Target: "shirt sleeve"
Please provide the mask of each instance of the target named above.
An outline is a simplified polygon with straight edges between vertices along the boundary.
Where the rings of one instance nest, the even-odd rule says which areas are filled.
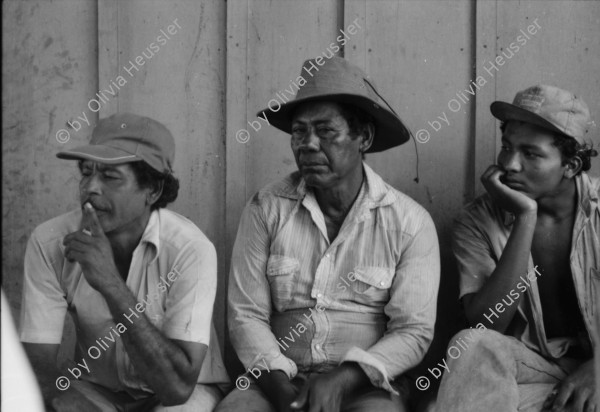
[[[167,338],[185,341],[202,343],[208,346],[210,342],[210,334],[212,322],[212,317],[217,285],[217,258],[215,248],[211,242],[202,240],[188,243],[177,256],[171,269],[165,280],[168,282],[173,279],[166,302],[165,320],[162,329]]]
[[[386,332],[378,342],[366,351],[355,346],[349,350],[341,361],[357,362],[369,378],[373,385],[387,390],[393,393],[397,393],[389,382],[419,363],[424,356],[432,341],[434,330],[440,274],[440,265],[439,246],[435,227],[431,218],[423,209],[418,217],[423,222],[414,235],[403,233],[403,247],[400,261],[396,267],[396,273],[390,291],[390,299],[384,310],[389,319]]]
[[[22,342],[46,344],[61,344],[65,317],[67,309],[67,303],[65,294],[60,285],[57,273],[34,231],[29,240],[26,248],[24,264],[23,292],[20,319],[20,338]]]
[[[282,370],[291,380],[297,373],[297,366],[293,361],[282,354],[270,326],[270,320],[272,311],[271,302],[270,288],[266,275],[266,268],[270,246],[270,240],[266,224],[257,201],[259,195],[255,195],[254,199],[245,208],[242,216],[233,250],[229,284],[228,303],[228,322],[230,335],[232,343],[241,362],[247,370],[259,369]]]
[[[460,278],[460,298],[467,294],[474,293],[480,290],[489,276],[494,270],[497,264],[493,257],[491,249],[489,245],[477,224],[476,219],[471,212],[464,212],[456,221],[453,229],[452,242],[452,248],[456,260]]]

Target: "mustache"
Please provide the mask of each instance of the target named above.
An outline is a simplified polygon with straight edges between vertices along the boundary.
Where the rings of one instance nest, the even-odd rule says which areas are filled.
[[[110,210],[110,207],[107,206],[95,199],[87,198],[81,203],[81,207],[83,208],[86,203],[90,203],[95,210],[100,211],[105,211],[105,212]]]

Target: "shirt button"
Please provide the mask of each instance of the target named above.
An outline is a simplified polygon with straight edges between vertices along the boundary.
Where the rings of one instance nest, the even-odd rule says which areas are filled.
[[[328,253],[324,256],[327,258],[331,257],[330,256],[330,254]]]
[[[385,282],[381,281],[383,282],[380,282],[380,285],[383,286],[385,285]]]
[[[319,298],[320,298],[324,295],[322,293],[318,293],[317,296]]]
[[[315,347],[318,351],[319,350],[321,349],[321,345],[320,344],[316,344]]]

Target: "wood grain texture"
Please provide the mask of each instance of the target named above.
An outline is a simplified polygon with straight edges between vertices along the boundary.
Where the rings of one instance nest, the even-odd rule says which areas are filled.
[[[421,141],[429,139],[426,143],[416,143],[419,156],[419,183],[414,182],[416,165],[415,142],[411,141],[380,154],[367,155],[367,161],[388,183],[414,199],[428,210],[435,222],[440,243],[442,262],[442,273],[437,314],[445,320],[437,323],[435,339],[423,363],[412,373],[416,376],[427,374],[427,367],[435,366],[443,357],[448,340],[459,328],[458,281],[450,250],[450,232],[452,220],[472,192],[469,164],[473,156],[472,137],[475,99],[464,91],[473,79],[472,64],[474,57],[473,43],[474,29],[474,3],[467,1],[390,1],[345,0],[345,24],[359,16],[366,26],[346,53],[346,58],[364,68],[377,84],[380,92],[405,123]],[[432,390],[438,382],[433,381]]]
[[[110,59],[118,55],[118,62],[101,61],[100,67],[105,68],[100,83],[101,90],[109,87],[119,75],[128,82],[121,87],[116,98],[109,103],[122,112],[130,112],[151,117],[165,124],[174,136],[176,144],[174,171],[180,182],[179,197],[169,208],[191,219],[215,245],[219,261],[218,271],[219,279],[214,318],[219,338],[223,343],[225,294],[226,262],[223,258],[227,253],[223,236],[225,217],[225,143],[224,139],[225,117],[225,25],[212,23],[225,21],[226,2],[179,0],[172,1],[152,0],[136,0],[125,2],[108,2],[105,7],[118,10],[106,10],[106,14],[117,16],[117,35],[101,32],[100,49],[109,51],[99,54],[101,58]],[[119,53],[110,51],[116,43]]]
[[[38,224],[78,206],[78,172],[75,163],[57,159],[54,153],[87,141],[91,128],[84,123],[77,128],[77,117],[84,115],[91,124],[98,117],[87,109],[87,102],[96,93],[97,62],[95,45],[97,29],[96,1],[74,1],[63,0],[51,2],[32,0],[28,1],[6,1],[2,3],[3,35],[2,62],[2,151],[3,157],[2,186],[3,226],[2,249],[3,288],[13,310],[17,326],[21,300],[23,269],[23,259],[28,238]],[[59,358],[64,360],[73,349],[74,328],[69,318],[65,325],[63,345]],[[55,136],[62,129],[69,134],[67,142],[61,144]],[[74,129],[68,122],[76,125]]]
[[[281,95],[291,99],[303,60],[323,54],[343,29],[356,19],[361,27],[340,53],[363,69],[374,79],[379,90],[413,132],[428,130],[430,141],[417,144],[420,157],[420,184],[414,183],[416,159],[413,141],[381,154],[367,155],[367,161],[387,182],[415,199],[431,213],[439,232],[444,265],[438,312],[443,325],[434,347],[443,349],[454,322],[458,287],[449,245],[451,222],[466,202],[483,192],[478,177],[495,160],[499,146],[498,124],[488,110],[493,100],[511,101],[516,92],[537,83],[553,84],[581,95],[600,125],[600,2],[589,1],[403,0],[228,0],[129,0],[11,0],[3,2],[3,271],[3,287],[14,310],[19,311],[25,245],[33,227],[78,205],[77,174],[75,164],[55,159],[55,152],[87,142],[96,119],[126,110],[158,119],[172,131],[177,145],[175,171],[181,182],[180,196],[171,208],[193,220],[216,245],[219,261],[219,287],[215,307],[215,321],[221,345],[225,335],[226,282],[231,252],[243,206],[258,189],[296,169],[288,136],[258,119],[255,114]],[[486,70],[536,19],[541,28],[497,70]],[[146,53],[152,42],[160,49],[128,72],[129,62]],[[157,39],[176,20],[179,27],[163,45]],[[69,142],[62,144],[55,138],[60,128],[70,132]],[[236,141],[236,133],[243,128],[249,132],[247,144]],[[473,97],[468,91],[479,76],[485,80]],[[600,159],[596,158],[591,174],[600,175]],[[93,99],[99,100],[99,110],[93,111],[88,104]],[[230,366],[235,362],[231,347],[226,346]],[[119,75],[127,82],[116,89]],[[85,116],[91,125],[85,124],[78,116]],[[600,131],[593,132],[598,145]],[[439,362],[443,353],[430,361]]]

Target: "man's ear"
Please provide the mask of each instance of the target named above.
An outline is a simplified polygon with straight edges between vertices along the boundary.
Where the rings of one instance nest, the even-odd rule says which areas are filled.
[[[570,179],[574,177],[579,173],[583,166],[583,163],[580,157],[576,155],[570,159],[564,162],[565,168],[564,173],[564,177]]]
[[[373,123],[368,123],[364,129],[363,128],[363,132],[362,141],[360,147],[360,151],[364,154],[371,146],[372,145],[375,133],[375,127]]]
[[[152,191],[148,193],[146,199],[146,203],[151,206],[152,205],[159,199],[162,194],[164,186],[164,180],[160,180],[158,183],[157,187]]]

